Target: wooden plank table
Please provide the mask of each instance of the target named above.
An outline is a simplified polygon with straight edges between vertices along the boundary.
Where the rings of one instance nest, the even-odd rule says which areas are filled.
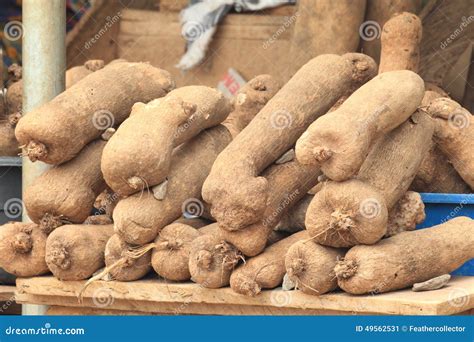
[[[50,276],[17,279],[16,301],[21,303],[50,305],[49,314],[206,314],[229,315],[311,315],[334,314],[366,314],[437,315],[472,314],[474,306],[474,277],[457,277],[451,280],[448,286],[439,290],[427,292],[414,292],[407,290],[375,295],[353,296],[342,292],[323,295],[318,297],[304,294],[298,291],[266,290],[256,297],[252,298],[234,293],[230,288],[214,289],[207,289],[193,283],[172,283],[157,279],[148,279],[131,282],[112,282],[99,281],[89,286],[83,296],[83,302],[79,303],[77,296],[84,283],[83,281],[60,281]]]

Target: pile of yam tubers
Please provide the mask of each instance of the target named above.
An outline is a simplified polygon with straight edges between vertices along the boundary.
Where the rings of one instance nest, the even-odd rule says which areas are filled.
[[[135,281],[153,272],[168,281],[192,281],[206,288],[230,287],[236,292],[250,297],[282,284],[285,273],[296,289],[315,296],[339,289],[352,294],[381,293],[408,287],[451,272],[474,257],[474,220],[460,216],[430,229],[414,230],[425,218],[424,205],[418,192],[470,193],[474,187],[474,124],[472,115],[434,84],[425,83],[417,74],[422,24],[417,16],[406,11],[389,19],[383,27],[380,67],[371,57],[360,53],[318,55],[303,66],[282,86],[267,74],[254,77],[230,101],[215,89],[204,86],[176,87],[169,73],[146,63],[92,61],[67,71],[67,88],[62,94],[17,120],[15,134],[25,157],[53,165],[26,189],[23,203],[33,223],[9,223],[0,228],[0,267],[22,278],[50,273],[61,280],[100,280]],[[22,112],[17,104],[12,115]],[[21,88],[21,80],[13,85]]]

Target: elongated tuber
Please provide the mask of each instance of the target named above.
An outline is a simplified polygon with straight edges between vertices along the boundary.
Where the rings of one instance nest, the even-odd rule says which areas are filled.
[[[338,249],[317,244],[306,236],[306,239],[298,241],[289,248],[285,258],[285,263],[286,271],[290,280],[295,283],[297,289],[301,289],[305,293],[313,295],[320,295],[337,289],[337,281],[334,270],[337,262],[342,259],[346,251],[343,249]]]
[[[246,263],[237,268],[232,274],[230,278],[230,285],[233,291],[248,296],[255,296],[259,294],[262,289],[269,289],[277,287],[281,284],[286,271],[285,266],[285,256],[289,248],[296,242],[307,238],[307,232],[303,231],[294,234],[270,246],[261,254],[246,261]]]
[[[296,157],[302,164],[311,165],[321,165],[321,171],[329,178],[336,181],[345,181],[357,173],[375,141],[398,126],[410,117],[420,104],[424,94],[424,84],[422,79],[416,74],[410,71],[404,70],[382,73],[358,89],[336,110],[317,119],[299,139],[296,144]]]
[[[100,161],[102,152],[106,142],[101,140],[97,140],[87,145],[76,158],[68,162],[50,169],[41,174],[25,191],[23,200],[30,219],[39,224],[46,233],[50,233],[55,228],[65,223],[83,223],[90,214],[97,196],[105,189],[106,185],[100,170]]]
[[[9,273],[21,277],[29,277],[36,276],[48,273],[49,271],[45,261],[45,251],[47,235],[42,232],[36,224],[30,223],[10,222],[0,227],[0,267]]]
[[[454,101],[448,98],[439,98],[430,102],[426,110],[431,117],[435,119],[435,129],[434,140],[437,145],[444,154],[450,161],[463,179],[473,190],[474,188],[474,150],[472,147],[472,141],[474,141],[474,119],[471,113]]]
[[[220,155],[214,164],[209,176],[204,184],[202,194],[205,201],[211,205],[211,213],[218,222],[232,230],[239,229],[260,220],[267,206],[267,201],[270,191],[268,183],[260,174],[266,168],[292,147],[296,140],[315,119],[328,111],[338,99],[356,86],[364,83],[374,75],[376,66],[370,58],[361,54],[347,54],[342,56],[332,55],[322,55],[315,58],[302,67],[262,109],[250,123]]]
[[[416,283],[422,282],[438,276],[452,272],[466,262],[474,257],[474,221],[466,217],[457,217],[447,222],[431,228],[402,233],[381,241],[377,244],[372,246],[361,245],[353,247],[346,255],[343,261],[339,262],[335,269],[339,285],[344,291],[354,294],[381,293],[409,287]]]
[[[166,97],[154,100],[146,104],[138,103],[133,106],[131,116],[124,121],[109,141],[103,153],[101,168],[107,183],[118,195],[125,196],[158,184],[164,181],[169,172],[173,148],[192,138],[205,129],[215,126],[224,120],[231,110],[230,104],[223,94],[212,88],[201,86],[187,86],[171,91]],[[153,153],[149,154],[150,149]]]
[[[268,182],[270,190],[267,208],[260,222],[251,225],[239,230],[232,231],[222,226],[221,222],[218,223],[224,240],[230,243],[236,247],[246,256],[254,256],[262,252],[267,244],[269,236],[282,217],[302,198],[305,196],[306,192],[316,184],[318,176],[317,167],[302,165],[295,160],[284,164],[270,166],[262,175]]]
[[[404,12],[395,15],[384,24],[381,36],[381,56],[379,68],[379,73],[396,70],[411,70],[418,73],[420,57],[420,45],[422,37],[422,24],[420,18],[412,13]]]
[[[317,242],[324,245],[335,247],[349,247],[359,244],[373,244],[380,240],[387,232],[388,211],[392,208],[408,189],[416,174],[423,157],[427,151],[434,129],[432,121],[427,115],[421,112],[416,112],[403,124],[378,141],[367,157],[355,179],[344,182],[329,182],[316,194],[307,211],[306,218],[306,228],[313,239]]]
[[[99,269],[104,266],[104,252],[106,243],[113,233],[113,225],[64,225],[57,229],[48,236],[46,247],[46,255],[45,259],[48,267],[55,277],[61,280],[83,280],[88,278]]]
[[[39,160],[51,164],[61,164],[73,158],[86,144],[99,137],[105,129],[119,124],[128,117],[133,104],[137,102],[147,102],[153,99],[164,96],[174,87],[174,83],[169,73],[145,63],[113,63],[91,74],[69,88],[49,102],[33,110],[19,121],[15,133],[19,142],[23,147],[23,153],[33,161]]]

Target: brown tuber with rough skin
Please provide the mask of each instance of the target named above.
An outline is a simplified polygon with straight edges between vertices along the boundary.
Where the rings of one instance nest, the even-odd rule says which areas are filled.
[[[105,264],[112,279],[119,281],[132,281],[140,279],[150,272],[151,268],[151,250],[138,257],[132,257],[129,255],[130,251],[133,247],[125,242],[115,233],[108,241],[106,245],[104,254],[105,256]]]
[[[201,220],[201,224],[192,223],[194,226],[184,223],[173,223],[163,228],[156,239],[155,239],[151,262],[153,268],[157,274],[166,279],[174,281],[182,281],[189,280],[191,276],[188,265],[191,246],[192,242],[202,234],[198,228],[206,224],[206,220]]]
[[[261,110],[249,124],[219,156],[213,166],[209,176],[204,184],[202,194],[205,201],[211,205],[211,214],[217,221],[230,230],[236,230],[259,221],[267,206],[267,199],[271,190],[265,178],[259,175],[269,166],[292,147],[296,140],[316,118],[326,113],[339,98],[374,76],[376,67],[372,59],[362,54],[346,54],[342,56],[332,55],[322,55],[313,59],[303,66]]]
[[[336,110],[317,119],[297,141],[295,150],[298,161],[306,165],[320,165],[323,173],[329,178],[336,181],[343,181],[349,179],[357,173],[375,141],[401,124],[413,114],[420,104],[424,94],[424,82],[416,73],[406,70],[383,73],[375,77],[357,90]]]
[[[407,191],[398,201],[394,207],[389,212],[386,237],[392,236],[404,231],[410,231],[415,229],[417,225],[423,222],[426,217],[424,204],[419,193],[411,191]]]
[[[106,185],[100,170],[100,161],[102,152],[106,142],[101,140],[96,140],[85,147],[75,159],[63,164],[49,169],[39,176],[25,191],[23,200],[30,219],[39,224],[42,229],[48,234],[57,227],[67,223],[83,223],[90,214],[97,196],[105,189]]]
[[[362,165],[356,178],[343,182],[329,182],[316,194],[307,211],[305,224],[311,238],[321,244],[333,247],[349,247],[359,244],[373,244],[380,240],[387,232],[388,212],[407,191],[415,176],[427,150],[434,131],[433,121],[425,114],[421,112],[416,112],[403,124],[378,141],[371,151]]]
[[[444,274],[450,273],[474,257],[474,221],[467,217],[457,217],[447,222],[428,229],[423,229],[410,232],[404,232],[381,241],[377,244],[372,246],[359,245],[354,247],[348,251],[343,261],[339,262],[335,269],[339,286],[345,291],[352,294],[381,293],[392,291],[409,287],[416,283],[422,282]]]
[[[104,130],[112,126],[119,124],[127,118],[134,103],[139,102],[147,102],[165,95],[174,88],[174,83],[169,73],[145,63],[124,63],[111,64],[91,74],[66,90],[47,103],[35,109],[25,116],[18,122],[15,133],[19,142],[23,147],[23,154],[33,161],[39,160],[51,164],[61,164],[75,157],[86,144],[101,136]]]
[[[48,273],[50,273],[45,261],[45,249],[47,236],[39,228],[36,224],[32,223],[10,222],[0,227],[0,267],[7,272],[20,277],[28,277],[37,276]]]
[[[449,160],[462,178],[474,190],[474,150],[471,145],[474,140],[474,118],[471,113],[456,102],[448,98],[438,98],[430,102],[426,110],[429,115],[435,120],[435,129],[434,140],[438,147]]]
[[[189,270],[192,281],[198,283],[202,286],[208,288],[220,288],[229,285],[230,276],[235,267],[243,258],[240,252],[233,246],[223,240],[219,233],[218,224],[214,223],[203,228],[202,235],[196,238],[190,243],[189,264]]]
[[[224,240],[230,243],[236,247],[246,256],[254,256],[260,253],[265,249],[270,235],[279,222],[294,205],[316,184],[319,173],[317,167],[302,165],[295,160],[279,165],[273,165],[264,171],[262,175],[267,181],[271,190],[269,194],[268,203],[265,213],[259,222],[248,226],[243,229],[232,231],[226,228],[219,222],[220,231]]]
[[[203,130],[217,125],[225,119],[231,110],[231,105],[224,95],[215,89],[204,86],[188,86],[173,90],[166,97],[154,100],[147,104],[137,103],[133,106],[131,116],[123,122],[109,141],[103,152],[101,167],[106,181],[113,191],[122,196],[126,196],[163,182],[170,171],[171,155],[175,147],[199,134]]]
[[[394,16],[385,23],[381,35],[381,56],[379,68],[379,73],[397,70],[411,70],[417,72],[419,68],[420,56],[420,45],[422,37],[422,24],[420,18],[413,13],[403,12]]]
[[[339,260],[343,258],[346,250],[323,246],[316,243],[306,237],[306,240],[301,240],[292,245],[288,250],[285,257],[285,263],[286,271],[290,280],[295,283],[297,289],[303,290],[302,292],[312,295],[320,295],[337,289],[337,280],[335,275],[334,268]]]
[[[230,278],[230,285],[233,291],[248,296],[255,296],[259,294],[262,289],[271,289],[280,285],[286,272],[285,265],[285,256],[289,248],[295,243],[308,237],[306,231],[302,231],[294,234],[284,239],[279,241],[267,248],[263,253],[248,260],[233,272]]]
[[[167,177],[168,183],[165,197],[161,200],[157,200],[151,192],[137,193],[119,201],[114,211],[113,216],[116,232],[127,243],[138,245],[142,245],[153,241],[161,229],[182,215],[184,207],[189,206],[204,207],[199,199],[202,185],[216,157],[231,140],[231,136],[227,129],[220,125],[206,131],[175,149],[173,153],[170,172]]]
[[[46,247],[46,255],[45,259],[48,267],[55,277],[61,280],[83,280],[88,278],[99,269],[104,266],[104,252],[106,243],[113,233],[113,225],[65,225],[58,228],[48,236]]]
[[[182,214],[186,206],[198,207],[199,214],[206,215],[205,205],[200,200],[202,185],[219,153],[231,142],[232,136],[240,127],[244,127],[252,115],[257,115],[256,111],[258,107],[245,109],[243,105],[236,107],[229,117],[233,119],[223,124],[205,131],[196,137],[173,150],[170,172],[167,176],[165,191],[160,186],[159,197],[157,193],[152,194],[148,192],[133,195],[120,201],[114,212],[114,220],[116,227],[116,232],[128,243],[140,245],[153,241],[161,229],[172,222]],[[265,76],[258,76],[249,83],[255,82],[263,95],[248,91],[247,94],[251,102],[259,103],[270,96],[275,86],[272,78]],[[247,91],[245,86],[242,91]],[[140,211],[135,209],[141,207]]]

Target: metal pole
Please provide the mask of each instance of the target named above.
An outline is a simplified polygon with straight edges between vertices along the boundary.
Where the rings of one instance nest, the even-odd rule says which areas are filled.
[[[22,16],[23,30],[22,50],[23,58],[23,112],[25,116],[35,108],[49,101],[65,89],[66,52],[65,48],[66,26],[66,15],[65,0],[23,0]],[[48,168],[46,164],[39,162],[32,163],[27,158],[23,158],[22,179],[22,187],[23,191],[33,180]],[[22,312],[26,315],[32,314],[36,315],[45,313],[47,307],[38,305],[23,305]],[[23,214],[23,221],[30,221],[24,209]]]

